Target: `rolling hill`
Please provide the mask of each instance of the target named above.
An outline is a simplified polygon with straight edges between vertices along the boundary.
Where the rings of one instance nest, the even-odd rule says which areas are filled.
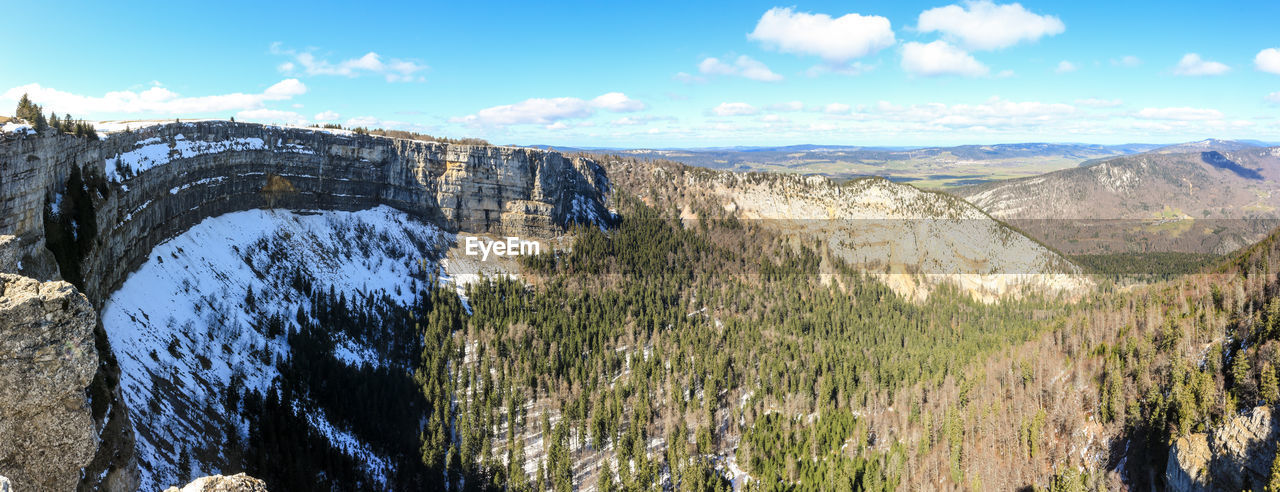
[[[1220,141],[1204,141],[1131,156],[1120,157],[1033,177],[961,187],[951,191],[998,218],[1005,220],[1068,254],[1089,254],[1169,251],[1224,254],[1261,239],[1280,222],[1280,148],[1265,148]],[[1203,149],[1228,148],[1237,150],[1183,150],[1198,146]]]

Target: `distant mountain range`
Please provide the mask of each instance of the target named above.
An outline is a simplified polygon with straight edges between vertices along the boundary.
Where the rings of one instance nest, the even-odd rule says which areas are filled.
[[[1280,147],[1269,148],[1238,141],[1207,140],[1155,149],[1151,152],[1095,161],[1079,167],[1030,177],[959,187],[949,191],[972,202],[995,217],[1010,222],[1060,250],[1072,254],[1166,251],[1224,254],[1256,241],[1280,224]]]

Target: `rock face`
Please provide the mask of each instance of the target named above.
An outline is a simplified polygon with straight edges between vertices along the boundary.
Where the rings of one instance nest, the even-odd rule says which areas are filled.
[[[91,140],[69,136],[9,135],[0,138],[0,273],[14,273],[40,280],[67,280],[82,288],[83,296],[65,282],[45,284],[17,277],[0,277],[6,297],[0,304],[0,472],[8,474],[20,490],[135,489],[139,479],[130,418],[120,395],[117,367],[105,336],[94,334],[95,312],[154,247],[209,217],[256,208],[358,210],[386,204],[450,231],[523,235],[553,235],[572,222],[602,223],[612,218],[603,202],[610,185],[603,169],[591,160],[532,149],[403,140],[333,131],[211,121],[153,126]],[[11,388],[33,388],[22,395],[6,390]],[[85,392],[92,380],[96,392]]]
[[[9,476],[17,490],[74,490],[80,480],[81,469],[90,463],[98,447],[98,437],[85,391],[98,369],[98,355],[94,345],[95,314],[86,298],[66,282],[41,282],[16,275],[0,274],[0,386],[3,400],[0,404],[0,471]]]
[[[1269,407],[1256,407],[1248,414],[1236,417],[1209,435],[1193,434],[1179,438],[1171,448],[1166,473],[1166,480],[1170,490],[1179,491],[1253,490],[1261,492],[1267,481],[1280,437],[1280,426],[1273,418]]]
[[[267,492],[267,487],[263,481],[241,473],[231,476],[216,475],[197,479],[180,489],[176,487],[170,487],[164,492]]]
[[[628,161],[609,164],[611,178],[633,190],[655,189],[673,203],[683,203],[691,193],[698,200],[712,200],[737,217],[796,239],[802,244],[823,244],[833,255],[862,270],[878,276],[899,294],[922,300],[938,284],[950,283],[986,302],[1027,291],[1078,296],[1094,286],[1072,262],[966,202],[946,194],[929,192],[881,178],[864,178],[839,185],[825,177],[727,172]]]
[[[79,242],[68,250],[79,251],[79,271],[84,291],[96,308],[138,266],[151,248],[205,218],[253,208],[363,209],[384,203],[451,230],[518,234],[554,230],[572,221],[593,221],[608,216],[602,200],[609,186],[604,170],[591,160],[532,149],[410,141],[331,131],[220,122],[172,123],[118,134],[96,141],[63,136],[19,138],[0,144],[0,234],[17,236],[21,272],[40,279],[53,278],[58,271],[46,248],[48,212],[79,229],[65,235]],[[80,204],[77,210],[65,205],[68,196]]]

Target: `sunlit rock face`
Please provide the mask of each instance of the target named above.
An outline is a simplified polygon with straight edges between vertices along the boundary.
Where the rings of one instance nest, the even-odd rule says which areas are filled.
[[[1178,438],[1170,448],[1166,476],[1170,490],[1179,491],[1238,490],[1261,490],[1271,477],[1271,470],[1277,449],[1276,444],[1280,439],[1280,422],[1274,421],[1270,407],[1261,406],[1234,418],[1209,433],[1194,433]]]
[[[255,208],[354,210],[385,204],[451,230],[529,234],[550,231],[574,221],[598,221],[608,217],[603,198],[610,186],[602,168],[589,159],[524,148],[449,144],[358,135],[348,132],[211,121],[152,126],[107,136],[98,142],[65,136],[16,138],[0,144],[0,234],[17,236],[17,246],[8,247],[22,264],[17,270],[40,279],[53,278],[60,272],[46,248],[51,223],[68,225],[61,241],[77,241],[74,249],[83,255],[75,275],[63,270],[61,276],[82,278],[85,293],[96,307],[143,261],[148,250],[208,217]]]
[[[78,487],[116,490],[135,489],[141,480],[155,478],[154,467],[139,469],[140,451],[162,452],[134,442],[164,433],[132,425],[141,410],[128,408],[127,382],[159,373],[146,371],[121,374],[115,356],[134,358],[146,344],[130,344],[109,326],[94,337],[95,313],[150,258],[152,250],[208,219],[261,209],[372,213],[405,224],[410,217],[421,237],[450,237],[457,231],[538,236],[556,233],[572,222],[603,224],[612,218],[603,203],[610,186],[602,168],[589,159],[533,149],[391,139],[341,131],[204,121],[153,125],[91,139],[29,133],[0,135],[0,272],[21,274],[32,299],[47,293],[40,281],[67,280],[48,294],[74,300],[36,303],[53,310],[51,321],[24,314],[0,319],[0,357],[5,377],[23,384],[34,374],[54,374],[47,391],[0,403],[0,452],[16,451],[0,455],[0,467],[21,491],[29,477],[12,464],[53,456],[42,463],[36,489],[67,490]],[[408,246],[388,253],[385,264],[361,263],[370,279],[394,276],[378,268],[405,260]],[[10,440],[5,432],[55,416],[60,423]],[[37,360],[27,356],[70,342],[77,350]],[[444,246],[413,242],[418,258]],[[12,305],[31,312],[30,300]],[[172,485],[152,480],[147,487]],[[119,350],[104,349],[119,340]]]
[[[16,490],[73,490],[80,479],[81,469],[88,465],[98,447],[97,432],[85,394],[97,369],[98,361],[93,332],[96,316],[85,297],[66,282],[42,282],[12,274],[0,274],[0,389],[0,469],[12,482]]]

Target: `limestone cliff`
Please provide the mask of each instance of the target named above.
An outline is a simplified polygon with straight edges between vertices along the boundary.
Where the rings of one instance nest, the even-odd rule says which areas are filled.
[[[16,235],[21,272],[40,279],[52,279],[59,271],[66,279],[79,283],[96,308],[144,258],[152,247],[208,217],[254,208],[363,209],[384,203],[451,230],[533,233],[554,230],[570,222],[599,220],[608,216],[602,199],[610,186],[603,170],[592,160],[532,149],[401,140],[342,132],[213,121],[148,127],[94,141],[65,136],[17,138],[0,144],[0,234]],[[48,251],[62,252],[55,265]]]
[[[709,200],[742,220],[748,220],[806,244],[821,244],[837,258],[878,277],[896,292],[921,301],[938,284],[949,283],[986,302],[1030,292],[1061,294],[1074,298],[1090,290],[1094,283],[1066,258],[963,200],[942,193],[930,192],[879,178],[867,178],[841,183],[817,176],[713,171],[660,162],[648,163],[620,159],[607,163],[611,177],[625,188],[664,195],[660,200],[684,206],[697,200]]]
[[[1171,448],[1166,471],[1166,480],[1170,490],[1177,491],[1255,490],[1261,491],[1269,478],[1280,435],[1280,425],[1272,419],[1271,409],[1267,407],[1257,407],[1247,414],[1236,417],[1207,435],[1201,433],[1180,437]]]
[[[98,448],[98,437],[86,392],[98,368],[98,355],[94,345],[94,327],[96,315],[85,298],[66,282],[41,282],[16,275],[0,274],[0,392],[4,395],[0,408],[0,473],[9,477],[17,490],[74,490],[81,478],[81,469],[87,466]]]
[[[18,277],[2,277],[17,300],[0,302],[0,308],[24,310],[0,317],[0,388],[42,388],[0,403],[0,473],[10,477],[18,489],[134,489],[139,479],[129,412],[120,394],[119,371],[105,331],[95,331],[95,312],[157,245],[209,217],[258,208],[353,210],[388,205],[449,231],[544,235],[573,222],[604,223],[612,218],[603,204],[610,185],[602,168],[590,159],[531,149],[404,140],[326,130],[208,121],[151,126],[94,139],[17,133],[0,138],[0,273],[15,273],[41,280],[65,280],[81,288],[82,296],[69,283],[43,284]]]

